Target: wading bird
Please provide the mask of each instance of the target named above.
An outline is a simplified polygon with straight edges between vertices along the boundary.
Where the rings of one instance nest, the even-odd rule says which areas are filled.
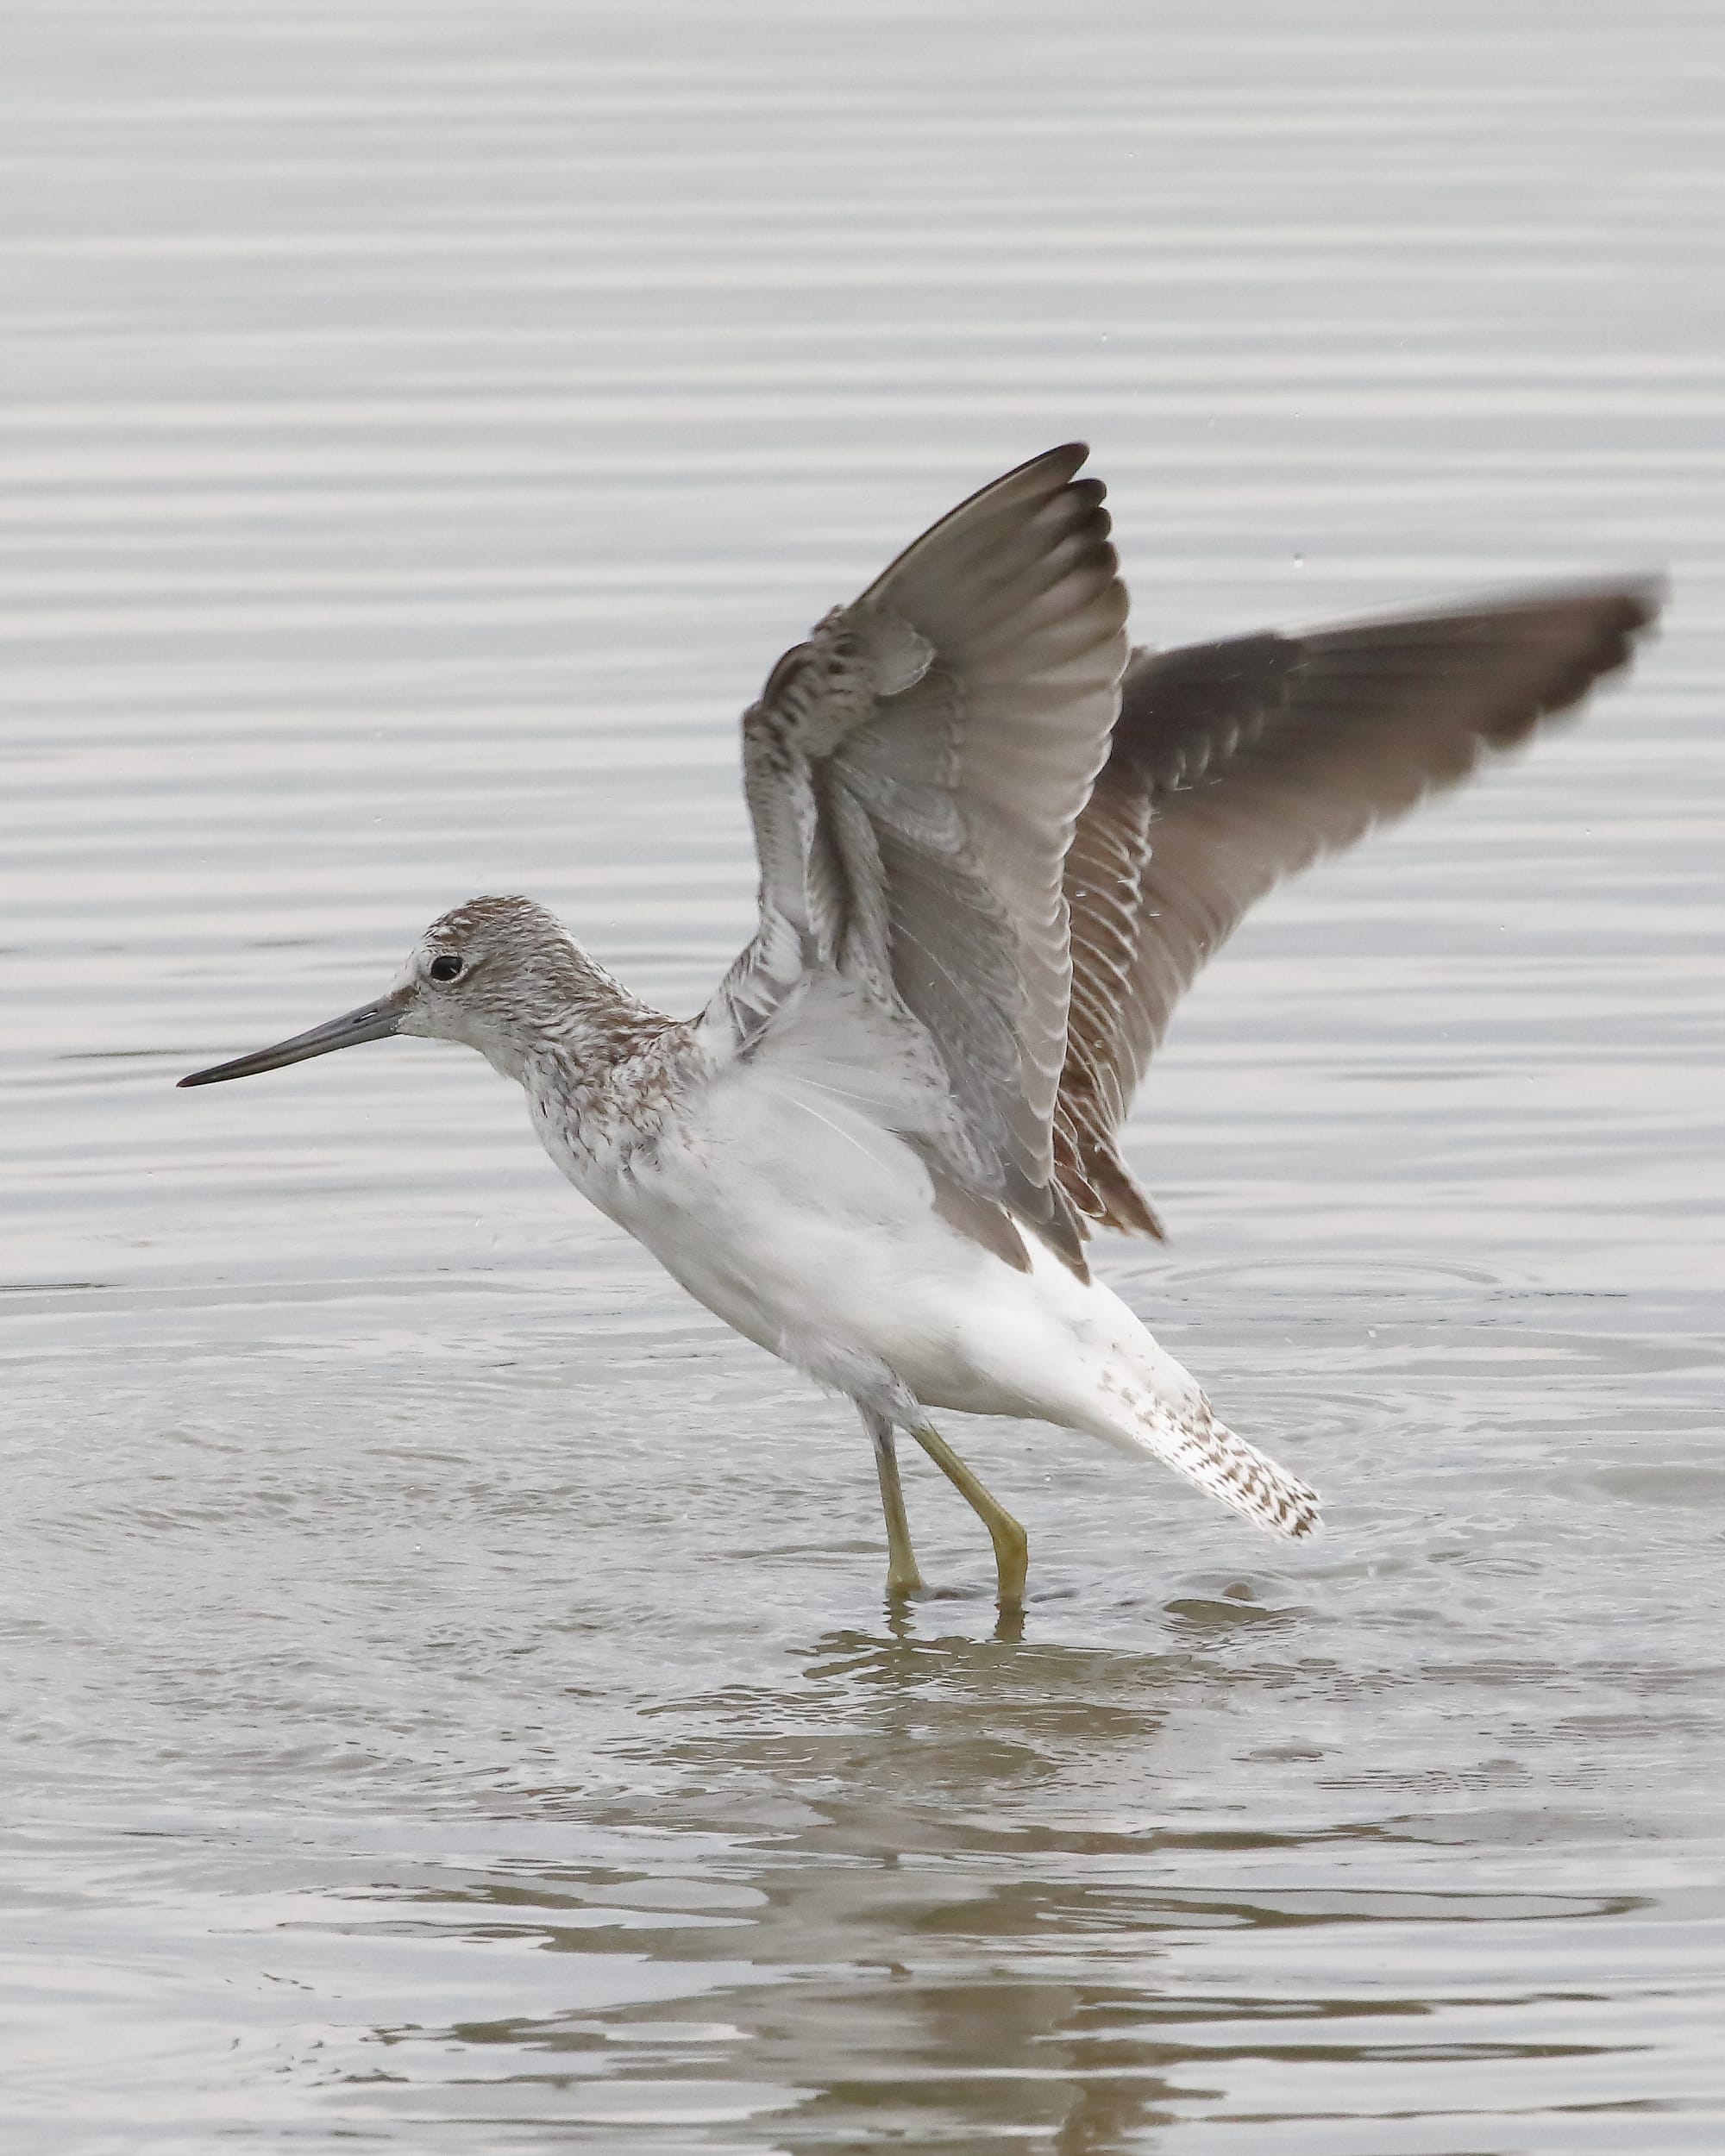
[[[1622,664],[1658,606],[1650,584],[1570,587],[1297,635],[1267,633],[1166,653],[1133,652],[1103,492],[1075,444],[1038,456],[963,503],[779,661],[743,723],[743,780],[760,863],[759,928],[698,1017],[674,1019],[629,994],[540,906],[521,897],[474,898],[431,924],[382,999],[273,1047],[183,1079],[187,1087],[254,1075],[355,1044],[404,1034],[467,1044],[525,1089],[536,1131],[563,1175],[730,1326],[855,1402],[875,1449],[895,1596],[920,1588],[894,1451],[899,1431],[919,1443],[978,1513],[993,1541],[1002,1609],[1022,1604],[1026,1537],[931,1422],[932,1409],[1044,1420],[1160,1460],[1264,1528],[1298,1539],[1319,1520],[1314,1490],[1223,1426],[1198,1385],[1088,1265],[1092,1226],[1159,1236],[1157,1218],[1120,1156],[1120,1125],[1179,995],[1255,899],[1283,877],[1460,778]]]

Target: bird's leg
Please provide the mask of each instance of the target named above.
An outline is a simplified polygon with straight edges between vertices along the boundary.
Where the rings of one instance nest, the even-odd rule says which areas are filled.
[[[1002,1507],[928,1420],[920,1419],[908,1425],[910,1432],[980,1517],[989,1532],[996,1559],[1000,1605],[1003,1614],[1021,1611],[1027,1567],[1027,1538],[1022,1525]]]
[[[874,1447],[889,1548],[887,1592],[889,1597],[899,1598],[919,1591],[924,1585],[913,1546],[896,1455],[893,1421],[867,1407],[859,1409]]]

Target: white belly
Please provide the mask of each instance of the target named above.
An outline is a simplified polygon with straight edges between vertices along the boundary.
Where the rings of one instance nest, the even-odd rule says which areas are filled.
[[[1130,1452],[1151,1453],[1265,1528],[1302,1535],[1318,1519],[1314,1494],[1216,1420],[1200,1388],[1103,1284],[1082,1282],[1032,1236],[1025,1237],[1032,1269],[1022,1272],[965,1237],[935,1213],[930,1175],[915,1150],[869,1115],[847,1112],[835,1087],[777,1083],[756,1064],[740,1085],[718,1079],[686,1103],[651,1141],[623,1139],[599,1153],[580,1148],[536,1100],[534,1119],[548,1150],[575,1185],[642,1242],[694,1296],[749,1338],[864,1405],[903,1423],[920,1407],[1038,1419],[1089,1433]]]
[[[1018,1271],[939,1218],[924,1162],[902,1139],[820,1094],[811,1101],[797,1086],[762,1086],[757,1069],[746,1087],[719,1083],[649,1151],[637,1152],[620,1173],[571,1158],[543,1123],[540,1132],[566,1174],[649,1250],[692,1294],[750,1339],[853,1397],[869,1399],[890,1379],[927,1407],[1043,1419],[1126,1442],[1120,1401],[1108,1397],[1111,1382],[1186,1403],[1197,1388],[1106,1286],[1084,1282],[1030,1235],[1031,1272]]]

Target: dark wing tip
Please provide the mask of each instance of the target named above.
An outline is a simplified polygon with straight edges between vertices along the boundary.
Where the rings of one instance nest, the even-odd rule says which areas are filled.
[[[1595,682],[1623,668],[1632,658],[1637,642],[1655,624],[1665,597],[1663,580],[1641,583],[1591,595],[1577,595],[1578,637],[1566,665],[1558,666],[1541,700],[1538,717],[1564,711],[1584,698]]]
[[[1636,642],[1655,629],[1669,595],[1669,584],[1663,575],[1650,575],[1600,592],[1595,599],[1601,643],[1600,674],[1614,671],[1631,659]]]
[[[1547,586],[1458,603],[1427,611],[1379,616],[1287,636],[1295,662],[1289,693],[1302,706],[1390,711],[1403,695],[1435,694],[1446,708],[1442,719],[1427,710],[1433,743],[1447,739],[1458,749],[1468,736],[1491,749],[1519,743],[1543,721],[1574,710],[1601,680],[1622,669],[1633,658],[1637,642],[1655,624],[1665,595],[1664,580],[1650,576]],[[1465,758],[1449,777],[1465,775]]]
[[[1070,473],[1076,473],[1090,455],[1090,444],[1079,439],[1056,445],[1029,461],[1032,465],[1047,462],[1051,465],[1057,462],[1069,467]]]
[[[914,566],[962,530],[975,538],[990,517],[1023,511],[1027,504],[1044,505],[1068,491],[1093,511],[1098,510],[1107,491],[1095,477],[1073,484],[1089,454],[1088,444],[1075,441],[1050,448],[1007,471],[959,502],[894,558],[855,603],[862,608],[901,585]]]
[[[1628,576],[1618,586],[1618,595],[1627,607],[1634,610],[1634,627],[1637,630],[1653,626],[1670,597],[1670,579],[1664,571],[1647,571]]]
[[[967,499],[972,501],[999,488],[1007,489],[1027,475],[1044,476],[1058,483],[1071,483],[1090,456],[1090,445],[1084,441],[1070,441],[1052,447],[1010,468]],[[1084,484],[1100,488],[1101,483],[1093,479]]]
[[[1572,711],[1603,679],[1622,671],[1634,657],[1638,642],[1656,624],[1666,593],[1663,580],[1649,578],[1629,582],[1564,587],[1521,595],[1472,617],[1457,616],[1458,626],[1476,627],[1481,646],[1525,639],[1533,668],[1519,701],[1511,693],[1500,711],[1482,714],[1481,735],[1495,747],[1521,740],[1539,722]]]

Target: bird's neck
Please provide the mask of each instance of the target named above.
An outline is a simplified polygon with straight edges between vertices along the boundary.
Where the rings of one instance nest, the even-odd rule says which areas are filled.
[[[523,1084],[542,1138],[568,1173],[574,1171],[563,1151],[608,1159],[655,1137],[692,1050],[693,1028],[641,1001],[597,965],[585,965],[551,1024],[538,1026],[509,1072]]]

